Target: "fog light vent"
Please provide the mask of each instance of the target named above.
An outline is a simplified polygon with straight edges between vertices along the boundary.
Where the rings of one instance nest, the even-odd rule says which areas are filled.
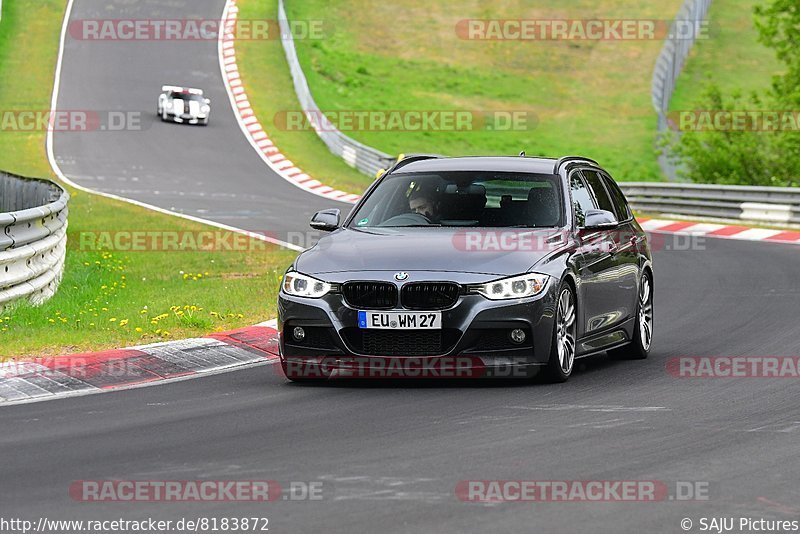
[[[520,344],[524,342],[526,338],[526,334],[524,330],[520,329],[515,329],[511,331],[510,336],[511,340],[515,343]]]
[[[300,328],[299,326],[294,328],[292,334],[294,339],[299,342],[303,341],[305,337],[305,331],[301,326]],[[524,333],[523,336],[524,338]]]

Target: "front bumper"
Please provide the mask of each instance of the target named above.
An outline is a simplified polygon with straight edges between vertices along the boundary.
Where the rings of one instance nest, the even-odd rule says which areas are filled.
[[[183,114],[181,115],[167,112],[167,118],[172,121],[178,123],[198,124],[202,123],[207,122],[209,116],[202,117]]]
[[[319,299],[296,297],[280,292],[278,299],[278,327],[280,334],[280,355],[285,372],[308,376],[401,377],[471,377],[530,376],[549,360],[557,289],[552,279],[542,294],[528,298],[494,302],[476,294],[462,294],[454,306],[442,311],[442,328],[440,332],[428,330],[392,331],[371,331],[358,328],[357,309],[348,305],[340,293],[331,293]],[[509,336],[512,329],[521,329],[527,333],[523,343],[514,343]],[[301,326],[306,334],[301,342],[294,338],[293,329]]]

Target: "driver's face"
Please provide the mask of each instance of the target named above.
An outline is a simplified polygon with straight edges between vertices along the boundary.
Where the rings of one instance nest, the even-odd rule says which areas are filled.
[[[417,197],[419,198],[412,199],[409,204],[411,211],[425,216],[429,218],[433,217],[434,211],[433,204],[431,200],[423,197]]]

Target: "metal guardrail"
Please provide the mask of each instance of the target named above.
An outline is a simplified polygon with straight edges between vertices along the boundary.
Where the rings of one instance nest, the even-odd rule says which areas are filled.
[[[738,221],[785,226],[800,226],[800,188],[740,186],[728,185],[632,182],[618,182],[635,211],[690,217]]]
[[[55,183],[46,180],[30,179],[0,172],[0,310],[21,299],[25,299],[34,304],[41,304],[54,294],[62,277],[66,252],[66,236],[69,194]]]
[[[678,77],[693,46],[702,21],[705,19],[712,0],[686,0],[680,9],[670,28],[669,37],[665,42],[655,64],[651,87],[652,103],[658,115],[658,129],[659,135],[668,129],[667,115],[671,99],[675,89]],[[675,181],[678,177],[679,167],[669,160],[666,154],[662,154],[659,158],[659,165],[669,180]],[[691,28],[691,35],[682,35],[680,25]]]
[[[286,16],[283,0],[279,0],[278,17],[283,46],[292,77],[295,90],[302,109],[318,135],[327,146],[331,152],[340,157],[349,165],[368,175],[374,176],[378,170],[386,168],[396,161],[396,157],[382,152],[376,149],[363,144],[347,136],[327,122],[323,128],[319,121],[323,116],[311,93],[304,73],[298,59],[290,26]]]

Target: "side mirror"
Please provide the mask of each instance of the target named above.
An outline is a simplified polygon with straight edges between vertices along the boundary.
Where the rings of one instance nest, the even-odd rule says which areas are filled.
[[[315,213],[311,220],[310,225],[313,229],[324,231],[333,231],[339,227],[340,213],[340,209],[327,209]]]
[[[585,215],[584,227],[587,229],[601,229],[615,226],[618,222],[614,214],[606,210],[596,209],[588,210]]]

